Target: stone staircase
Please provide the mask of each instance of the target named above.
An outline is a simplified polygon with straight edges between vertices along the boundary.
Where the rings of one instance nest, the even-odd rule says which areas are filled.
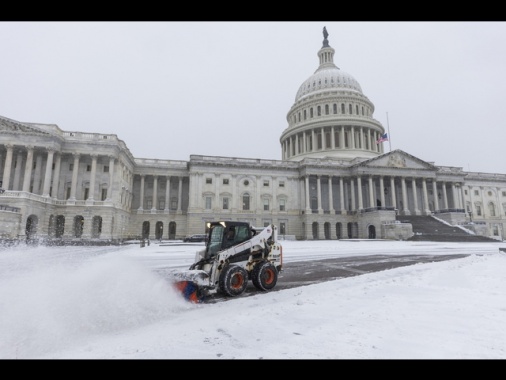
[[[469,233],[459,227],[451,226],[439,221],[431,216],[413,216],[415,215],[406,216],[398,215],[396,219],[401,222],[406,223],[411,223],[412,225],[414,235],[407,240],[412,241],[426,241],[449,242],[501,242],[498,240]]]

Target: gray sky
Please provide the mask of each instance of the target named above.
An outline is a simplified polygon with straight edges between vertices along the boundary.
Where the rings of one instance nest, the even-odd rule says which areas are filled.
[[[0,69],[0,115],[17,121],[56,124],[63,130],[115,134],[124,141],[136,158],[188,160],[191,154],[233,157],[281,159],[280,135],[288,125],[286,117],[300,85],[318,68],[318,53],[323,41],[322,28],[327,26],[329,45],[335,49],[334,62],[342,70],[352,75],[360,84],[364,93],[375,105],[374,117],[390,132],[390,143],[385,143],[385,151],[399,149],[419,158],[439,165],[456,166],[473,171],[506,173],[505,132],[506,108],[506,22],[317,22],[0,22],[0,50],[3,54]]]

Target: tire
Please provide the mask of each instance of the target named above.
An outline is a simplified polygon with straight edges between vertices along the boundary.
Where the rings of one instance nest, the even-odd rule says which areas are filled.
[[[237,296],[243,293],[246,289],[248,282],[248,272],[243,268],[237,265],[229,265],[225,267],[220,275],[219,282],[219,288],[221,292],[227,295],[232,297]]]
[[[257,264],[252,271],[251,277],[253,285],[258,289],[264,291],[270,290],[274,288],[277,282],[278,276],[278,272],[275,266],[271,263],[267,261],[264,261]]]

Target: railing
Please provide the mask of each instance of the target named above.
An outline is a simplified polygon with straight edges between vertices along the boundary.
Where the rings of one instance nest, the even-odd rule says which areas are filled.
[[[39,202],[62,206],[68,205],[83,206],[112,206],[114,202],[110,201],[72,200],[58,200],[50,197],[23,191],[5,191],[2,193],[0,193],[0,197],[10,197],[28,199]]]
[[[456,209],[449,208],[451,209],[443,209],[437,210],[433,212],[434,214],[447,213],[452,213],[450,212],[457,213],[466,213],[465,209]]]

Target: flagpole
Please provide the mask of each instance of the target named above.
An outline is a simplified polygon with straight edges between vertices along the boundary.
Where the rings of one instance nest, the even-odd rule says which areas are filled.
[[[392,151],[391,146],[391,136],[389,128],[388,111],[386,114],[387,120],[387,125],[388,135],[389,147],[390,151]]]

